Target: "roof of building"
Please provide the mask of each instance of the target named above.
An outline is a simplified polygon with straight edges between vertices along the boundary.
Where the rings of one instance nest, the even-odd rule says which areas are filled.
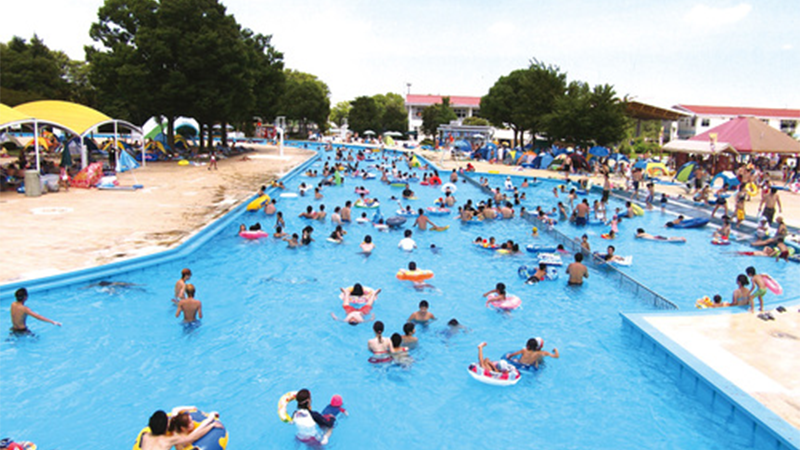
[[[407,94],[405,102],[408,105],[426,105],[438,104],[442,102],[442,98],[448,96],[434,95],[425,95]],[[457,96],[449,96],[450,100],[451,107],[479,107],[480,105],[481,97]]]
[[[751,117],[738,117],[689,139],[695,141],[708,141],[715,137],[717,142],[723,142],[729,144],[741,153],[769,153],[800,154],[800,142],[796,141],[784,133],[766,124],[757,118]]]
[[[676,109],[687,111],[699,116],[724,116],[733,117],[744,116],[763,117],[786,118],[800,119],[800,109],[788,109],[741,107],[706,106],[694,105],[684,105],[680,104],[673,107]]]
[[[648,120],[677,120],[684,116],[690,115],[684,112],[668,109],[632,100],[626,104],[628,114],[635,119]]]

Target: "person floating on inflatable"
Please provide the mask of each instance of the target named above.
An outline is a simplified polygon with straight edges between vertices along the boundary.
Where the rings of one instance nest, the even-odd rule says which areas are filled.
[[[557,348],[553,348],[552,353],[543,350],[544,342],[541,337],[528,339],[525,348],[515,352],[507,354],[504,358],[512,364],[525,367],[533,367],[534,369],[538,369],[545,356],[558,359],[560,356]]]
[[[355,283],[351,289],[341,288],[342,293],[341,296],[343,301],[342,306],[346,314],[345,318],[341,320],[351,325],[355,325],[367,321],[367,317],[371,313],[373,304],[381,290],[381,289],[366,291],[360,283]],[[365,303],[359,308],[352,307],[351,302],[356,298],[366,299]],[[332,319],[339,320],[334,313],[331,313]],[[375,315],[372,315],[368,320],[373,320]]]
[[[167,413],[162,410],[158,410],[149,418],[149,428],[145,428],[140,434],[135,444],[134,449],[140,450],[163,449],[168,449],[174,446],[181,448],[194,442],[199,440],[215,428],[223,428],[223,425],[217,421],[219,414],[215,412],[210,413],[206,417],[194,430],[187,434],[177,434],[167,435],[168,427],[170,421]]]
[[[655,241],[668,242],[685,243],[687,238],[681,237],[669,237],[657,235],[653,235],[645,232],[644,228],[638,228],[637,232],[635,237],[639,239],[651,240]]]
[[[412,281],[414,288],[420,290],[427,288],[433,289],[435,287],[425,282],[425,281],[434,277],[433,271],[418,269],[415,261],[411,261],[408,265],[408,269],[401,269],[397,272],[396,277],[399,280]]]

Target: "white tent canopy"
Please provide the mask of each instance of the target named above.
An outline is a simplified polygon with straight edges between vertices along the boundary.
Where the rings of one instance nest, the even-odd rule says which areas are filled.
[[[683,140],[673,140],[663,146],[663,150],[667,152],[678,153],[685,153],[709,155],[717,155],[723,153],[730,153],[738,155],[738,151],[733,146],[728,143],[718,142],[712,146],[711,141]]]

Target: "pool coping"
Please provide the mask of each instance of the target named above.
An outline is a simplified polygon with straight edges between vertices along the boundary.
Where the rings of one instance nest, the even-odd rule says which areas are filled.
[[[189,256],[233,222],[238,219],[252,200],[259,196],[255,194],[216,219],[192,233],[188,238],[174,247],[150,254],[113,262],[106,264],[61,273],[45,277],[26,280],[17,280],[0,285],[0,298],[13,296],[13,292],[18,289],[24,287],[28,290],[29,294],[43,292],[71,285],[88,282],[113,275],[121,270],[128,271],[138,270],[161,264],[168,263]],[[320,153],[316,153],[281,177],[291,177],[304,170],[321,158]],[[268,194],[273,195],[279,190],[273,187],[267,190]]]
[[[696,379],[685,381],[694,385],[693,395],[699,398],[698,392],[700,382],[706,382],[716,395],[719,395],[752,422],[753,427],[751,437],[756,448],[787,449],[798,449],[800,445],[800,431],[756,399],[709,366],[673,340],[648,321],[648,317],[683,316],[690,316],[710,313],[706,310],[700,311],[674,311],[650,313],[619,313],[623,322],[623,327],[637,332],[663,351],[667,358],[671,357],[679,364],[680,370],[678,378],[681,382],[687,376],[692,376]],[[713,409],[719,401],[712,395],[708,406]],[[715,314],[733,314],[738,312],[731,310],[714,311]],[[789,303],[800,304],[800,299],[794,299]],[[670,362],[665,358],[664,366]],[[688,374],[683,371],[688,370]]]

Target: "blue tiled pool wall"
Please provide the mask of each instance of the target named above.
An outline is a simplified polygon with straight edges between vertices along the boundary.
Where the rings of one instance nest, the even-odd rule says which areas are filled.
[[[797,449],[800,444],[800,432],[780,417],[678,345],[648,323],[645,318],[653,314],[622,314],[623,331],[630,335],[631,344],[652,355],[656,362],[662,366],[667,374],[676,381],[682,391],[694,396],[710,409],[717,420],[729,427],[749,431],[752,446],[757,449],[780,450]]]

